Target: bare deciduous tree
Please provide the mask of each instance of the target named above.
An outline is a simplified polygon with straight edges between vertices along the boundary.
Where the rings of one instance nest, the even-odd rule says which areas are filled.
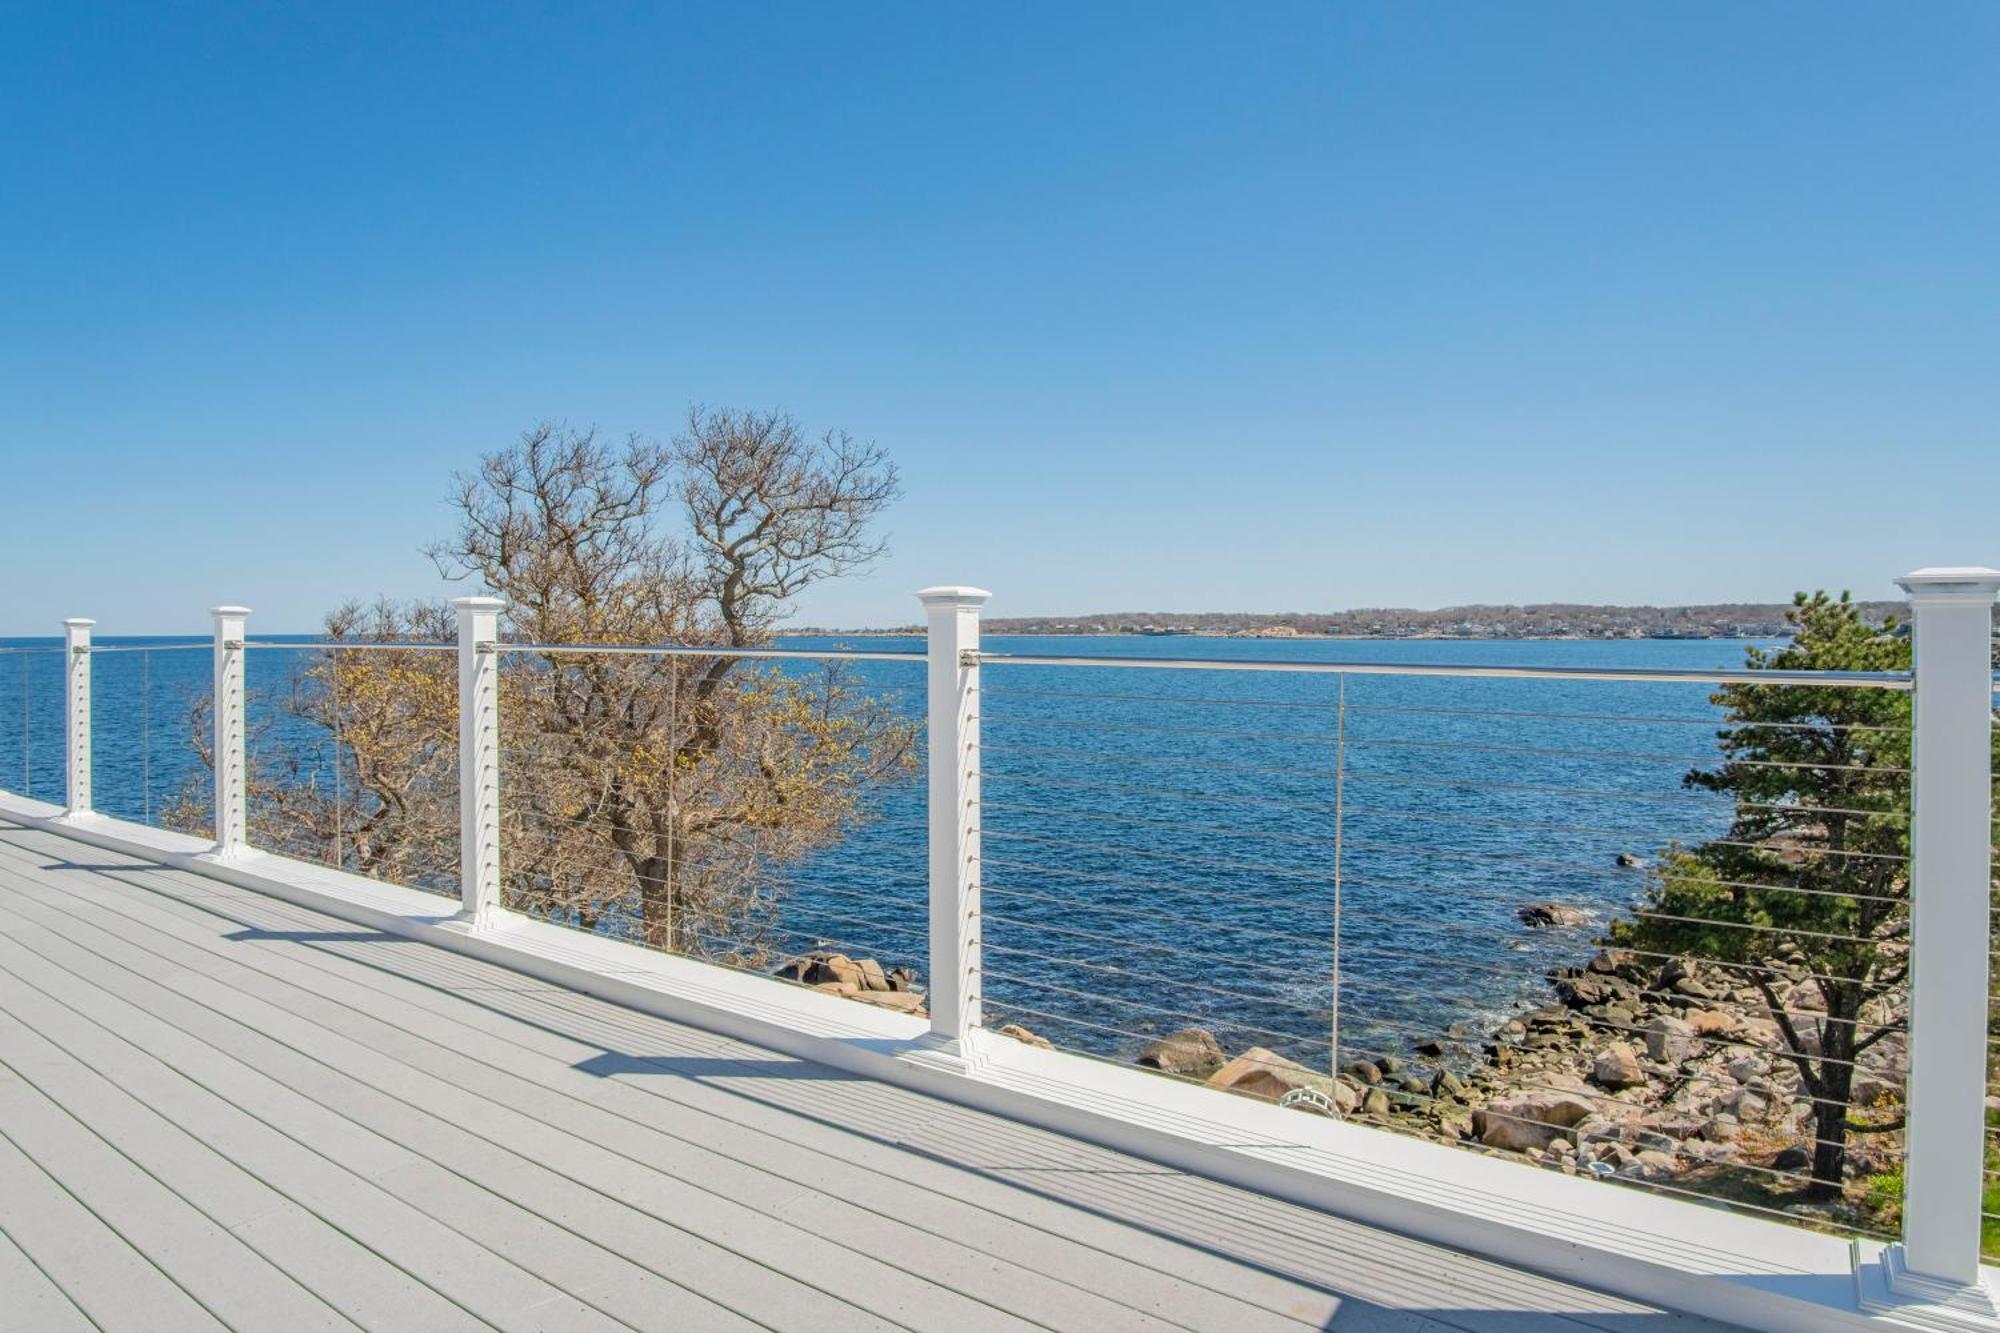
[[[913,771],[914,726],[841,669],[786,670],[727,655],[508,654],[502,674],[503,872],[509,904],[537,914],[632,935],[657,948],[763,962],[782,868],[862,821],[870,788]],[[897,493],[896,471],[880,450],[835,432],[809,438],[789,416],[696,409],[671,445],[633,438],[614,446],[589,433],[542,425],[457,480],[457,531],[426,551],[447,577],[478,582],[506,600],[509,637],[543,645],[641,644],[750,649],[767,643],[798,594],[819,581],[866,569],[884,550],[871,523]],[[267,840],[391,879],[434,883],[449,879],[456,852],[455,670],[446,654],[380,651],[327,653],[304,670],[281,711],[314,738],[253,765],[253,820]],[[450,637],[446,607],[345,607],[326,620],[329,637],[390,642]],[[338,779],[321,748],[337,735]]]

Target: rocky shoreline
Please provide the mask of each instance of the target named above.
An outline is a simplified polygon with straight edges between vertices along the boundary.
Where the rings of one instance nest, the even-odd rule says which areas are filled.
[[[918,975],[912,968],[901,966],[886,969],[874,958],[853,959],[843,953],[816,951],[793,958],[774,970],[774,975],[836,996],[917,1015],[927,1015],[923,994],[917,987]]]
[[[1337,1115],[1578,1174],[1659,1182],[1730,1172],[1759,1179],[1768,1192],[1805,1185],[1813,1135],[1812,1106],[1763,995],[1725,970],[1685,958],[1657,959],[1600,947],[1584,965],[1550,969],[1551,1003],[1514,1016],[1489,1035],[1468,1063],[1452,1056],[1466,1047],[1453,1033],[1415,1044],[1409,1053],[1353,1060],[1331,1077],[1260,1046],[1230,1056],[1205,1029],[1183,1029],[1147,1046],[1138,1063],[1308,1112]],[[1870,1049],[1860,1060],[1854,1099],[1856,1106],[1890,1109],[1900,1101],[1905,1042],[1899,1034]],[[1779,954],[1766,962],[1781,977],[1780,1002],[1809,1041],[1826,1006],[1815,982],[1797,958]],[[1849,1176],[1868,1176],[1893,1166],[1892,1149],[1863,1142],[1849,1149]]]
[[[1584,964],[1549,969],[1550,1002],[1510,1017],[1482,1039],[1459,1028],[1413,1044],[1407,1052],[1352,1060],[1331,1076],[1260,1045],[1232,1053],[1206,1028],[1186,1027],[1151,1042],[1137,1056],[1138,1065],[1309,1113],[1338,1116],[1577,1174],[1656,1182],[1734,1174],[1775,1192],[1805,1185],[1813,1134],[1812,1107],[1769,1007],[1758,989],[1725,969],[1686,958],[1657,958],[1599,946]],[[926,1013],[914,971],[821,951],[789,961],[776,975],[840,996],[916,1014]],[[1853,1103],[1886,1112],[1899,1106],[1906,1040],[1898,1033],[1866,1051],[1859,1062]],[[1826,1002],[1798,957],[1782,952],[1768,959],[1783,1008],[1811,1044]],[[1558,904],[1526,904],[1520,914],[1526,929],[1576,929],[1586,920],[1577,909]],[[1894,1147],[1864,1139],[1849,1149],[1851,1179],[1893,1168]],[[1011,1023],[997,1032],[1045,1048],[1047,1039]],[[1902,1013],[1866,1014],[1871,1022],[1898,1022]]]

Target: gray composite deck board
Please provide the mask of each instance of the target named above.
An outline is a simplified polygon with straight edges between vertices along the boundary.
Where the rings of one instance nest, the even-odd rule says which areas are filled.
[[[0,1333],[13,1333],[17,1330],[89,1330],[91,1323],[61,1289],[4,1232],[0,1230],[0,1292],[6,1295],[0,1302]]]
[[[363,929],[292,904],[0,822],[0,1292],[0,1328],[768,1328],[1345,1330],[1360,1333],[1551,1329],[1694,1333],[1719,1327],[1496,1265],[597,1001],[458,954]]]

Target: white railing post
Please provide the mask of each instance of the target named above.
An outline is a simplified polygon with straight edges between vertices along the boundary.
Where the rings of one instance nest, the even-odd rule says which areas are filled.
[[[213,770],[215,847],[209,855],[224,860],[237,856],[248,846],[244,639],[249,607],[227,605],[210,608],[214,624],[213,694]]]
[[[86,618],[65,619],[65,675],[66,818],[88,814],[92,807],[91,770],[91,629],[96,621]]]
[[[1903,1240],[1884,1255],[1888,1289],[1899,1299],[1935,1311],[1918,1322],[1961,1328],[1968,1316],[1986,1327],[2000,1312],[1980,1276],[1981,1198],[1984,1166],[1992,795],[1992,611],[2000,570],[1932,567],[1897,580],[1911,596],[1915,677],[1912,767],[1910,1033]]]
[[[506,607],[503,599],[479,596],[454,599],[458,621],[460,785],[460,868],[462,903],[461,918],[477,930],[492,924],[501,904],[498,657],[494,650],[498,635],[498,614]]]
[[[969,1054],[969,1034],[980,1025],[980,876],[978,719],[980,610],[991,594],[972,587],[932,587],[917,593],[927,613],[928,678],[929,1006],[931,1021],[929,1044],[935,1052],[963,1064]]]

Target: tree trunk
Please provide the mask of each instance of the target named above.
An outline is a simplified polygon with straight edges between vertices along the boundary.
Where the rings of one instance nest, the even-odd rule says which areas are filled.
[[[1847,1123],[1855,1072],[1856,1018],[1867,996],[1859,985],[1821,982],[1828,1003],[1821,1029],[1821,1053],[1814,1088],[1812,1178],[1807,1197],[1817,1201],[1836,1200],[1842,1193],[1847,1147]]]
[[[1846,1092],[1844,1088],[1836,1094],[1829,1088],[1829,1096],[1837,1096],[1839,1100],[1817,1100],[1814,1105],[1813,1124],[1815,1141],[1812,1154],[1812,1178],[1807,1190],[1807,1197],[1816,1201],[1830,1201],[1840,1197],[1846,1156]],[[1851,1078],[1842,1078],[1842,1083],[1851,1083]]]
[[[634,859],[633,866],[639,883],[642,911],[643,942],[648,947],[671,953],[681,953],[686,924],[681,913],[677,911],[670,862],[664,855]]]

